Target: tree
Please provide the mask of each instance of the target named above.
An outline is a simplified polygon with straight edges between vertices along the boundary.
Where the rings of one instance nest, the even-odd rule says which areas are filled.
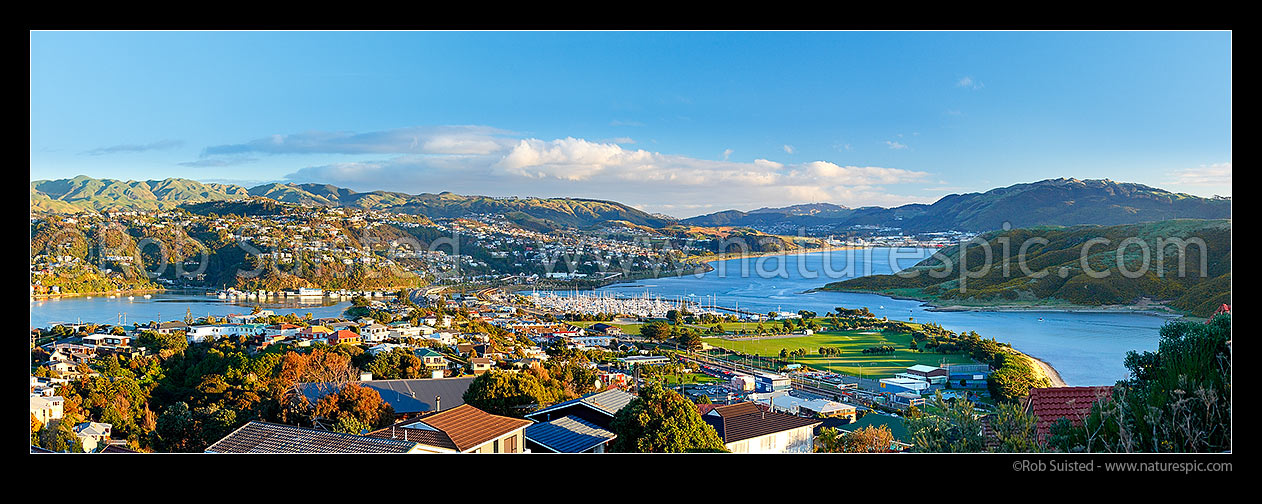
[[[924,414],[907,418],[905,423],[908,429],[915,451],[933,453],[972,453],[984,451],[981,420],[976,417],[973,404],[966,400],[956,400],[949,404],[943,399],[941,391],[936,391],[932,405],[942,413],[936,415]]]
[[[709,451],[727,451],[713,427],[703,421],[695,405],[676,392],[662,387],[654,382],[640,390],[640,395],[629,403],[615,415],[611,427],[617,436],[610,449],[614,452],[670,453]]]
[[[672,328],[668,324],[658,321],[660,322],[654,322],[641,326],[640,333],[643,336],[658,342],[664,341],[670,337]]]
[[[525,373],[492,370],[474,379],[470,384],[463,397],[464,402],[489,413],[499,415],[521,417],[539,407],[547,405],[554,401],[556,394],[546,389],[535,376]]]
[[[353,383],[347,383],[340,391],[326,395],[318,400],[314,408],[315,416],[331,421],[336,425],[361,427],[366,426],[381,428],[390,425],[394,419],[394,409],[384,401],[376,390]]]
[[[62,453],[81,453],[85,451],[81,440],[70,428],[70,423],[63,418],[61,421],[51,422],[43,426],[38,435],[40,446],[51,451]]]
[[[890,452],[894,437],[887,425],[874,425],[858,429],[846,434],[841,433],[836,429],[829,427],[823,428],[816,440],[815,452],[822,453],[883,453]]]
[[[682,315],[680,311],[672,309],[667,311],[666,318],[673,324],[679,324]]]
[[[1037,427],[1038,417],[1028,412],[1017,403],[1002,403],[997,406],[997,411],[989,417],[990,425],[1000,444],[997,451],[1008,453],[1018,453],[1039,452],[1043,451],[1038,439]]]
[[[677,339],[681,347],[690,351],[696,351],[702,349],[702,337],[695,331],[690,329],[681,332]]]

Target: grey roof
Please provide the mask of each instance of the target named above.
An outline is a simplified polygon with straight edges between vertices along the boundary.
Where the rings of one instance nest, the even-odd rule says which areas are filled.
[[[554,411],[578,404],[583,405],[612,417],[636,397],[635,395],[618,389],[611,389],[606,391],[592,394],[551,406],[529,414],[527,418]]]
[[[420,413],[435,410],[437,405],[437,398],[441,398],[441,406],[444,411],[464,404],[463,397],[474,377],[455,378],[380,380],[375,380],[356,382],[357,384],[374,389],[380,394],[383,400],[392,406],[396,414],[407,414]],[[332,390],[321,391],[321,387],[314,383],[305,383],[300,385],[300,389],[307,399],[313,402]]]
[[[406,453],[416,447],[417,443],[398,440],[353,435],[258,421],[251,421],[213,444],[204,451],[208,453],[259,453],[282,454],[317,453],[356,453],[373,454]]]
[[[524,438],[560,453],[580,453],[617,438],[615,434],[574,416],[566,416],[549,422],[539,423],[526,427],[524,431]]]

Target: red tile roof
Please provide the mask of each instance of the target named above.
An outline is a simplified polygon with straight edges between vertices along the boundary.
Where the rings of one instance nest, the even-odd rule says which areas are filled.
[[[455,408],[420,417],[419,421],[438,430],[425,433],[434,439],[419,440],[410,436],[427,431],[402,427],[398,428],[388,427],[368,434],[368,436],[392,439],[402,439],[404,431],[408,431],[410,440],[463,452],[532,424],[533,421],[491,414],[467,404],[463,404]],[[417,419],[395,424],[398,426],[416,423]]]
[[[1073,425],[1082,425],[1082,419],[1088,415],[1093,404],[1099,401],[1106,402],[1111,398],[1112,386],[1093,386],[1089,387],[1067,387],[1035,388],[1030,390],[1027,407],[1026,409],[1038,417],[1038,434],[1040,440],[1045,440],[1052,424],[1062,418],[1067,418]]]

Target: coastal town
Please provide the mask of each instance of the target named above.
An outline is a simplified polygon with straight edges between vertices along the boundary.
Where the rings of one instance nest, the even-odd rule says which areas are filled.
[[[646,394],[671,394],[695,408],[697,430],[712,429],[711,449],[739,453],[790,453],[840,450],[851,439],[866,439],[861,451],[896,452],[916,449],[915,423],[924,415],[944,415],[965,403],[983,429],[978,450],[1010,450],[1022,444],[994,432],[991,421],[1009,422],[1013,403],[1034,428],[1022,443],[1046,447],[1051,426],[1063,418],[1078,428],[1095,404],[1108,401],[1109,387],[1056,387],[1045,377],[1025,376],[1022,391],[1007,390],[992,380],[1031,364],[1010,365],[1024,357],[1001,344],[924,325],[878,319],[865,308],[756,314],[688,301],[570,293],[519,293],[491,288],[469,294],[411,291],[355,293],[343,317],[314,319],[257,308],[223,317],[140,322],[129,325],[75,322],[32,329],[32,450],[100,452],[177,451],[193,449],[210,453],[485,453],[638,451],[635,444],[615,444],[628,426],[614,423],[619,411]],[[150,409],[156,393],[171,386],[162,376],[163,361],[191,352],[230,356],[247,367],[195,377],[176,403],[187,418],[191,403],[213,403],[193,410],[209,428],[194,439],[171,439],[172,405],[160,413]],[[221,418],[234,407],[213,400],[247,392],[264,380],[252,362],[280,363],[277,405],[280,415],[257,414],[254,404]],[[831,335],[867,339],[866,346],[770,349],[807,338],[822,342]],[[130,405],[117,394],[149,395],[149,404]],[[297,356],[321,360],[284,372]],[[317,289],[284,292],[284,296],[325,295]],[[310,442],[281,443],[299,431]],[[856,360],[866,366],[866,374],[848,372]],[[352,392],[372,399],[344,402]],[[911,348],[892,347],[906,335]],[[503,396],[505,386],[526,394]],[[261,300],[242,297],[242,307]],[[648,451],[673,451],[666,447],[646,447]],[[899,365],[912,355],[917,364]],[[130,393],[116,390],[126,382]]]
[[[808,497],[913,479],[919,491],[1009,479],[1015,474],[1059,482],[1063,473],[1230,473],[1234,439],[1231,31],[303,30],[32,30],[30,34],[29,458],[44,472],[84,461],[144,481],[140,495],[163,495],[147,482],[187,485],[191,467],[171,460],[253,469],[249,461],[305,455],[349,463],[353,472],[389,468],[404,477],[385,477],[411,491],[415,462],[427,495],[600,495],[544,480],[672,492],[679,485],[722,496],[741,475],[771,460],[775,474],[767,493]],[[519,454],[365,465],[389,454]],[[262,472],[221,488],[273,486]]]

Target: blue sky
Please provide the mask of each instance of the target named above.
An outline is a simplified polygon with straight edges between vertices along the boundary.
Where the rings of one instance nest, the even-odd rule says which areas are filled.
[[[357,190],[602,198],[682,217],[718,211],[825,201],[854,207],[934,201],[942,196],[1058,177],[1109,178],[1204,196],[1231,194],[1231,33],[1217,32],[32,32],[31,44],[31,180],[90,176],[137,180],[176,177],[251,185],[267,181],[329,183]]]

